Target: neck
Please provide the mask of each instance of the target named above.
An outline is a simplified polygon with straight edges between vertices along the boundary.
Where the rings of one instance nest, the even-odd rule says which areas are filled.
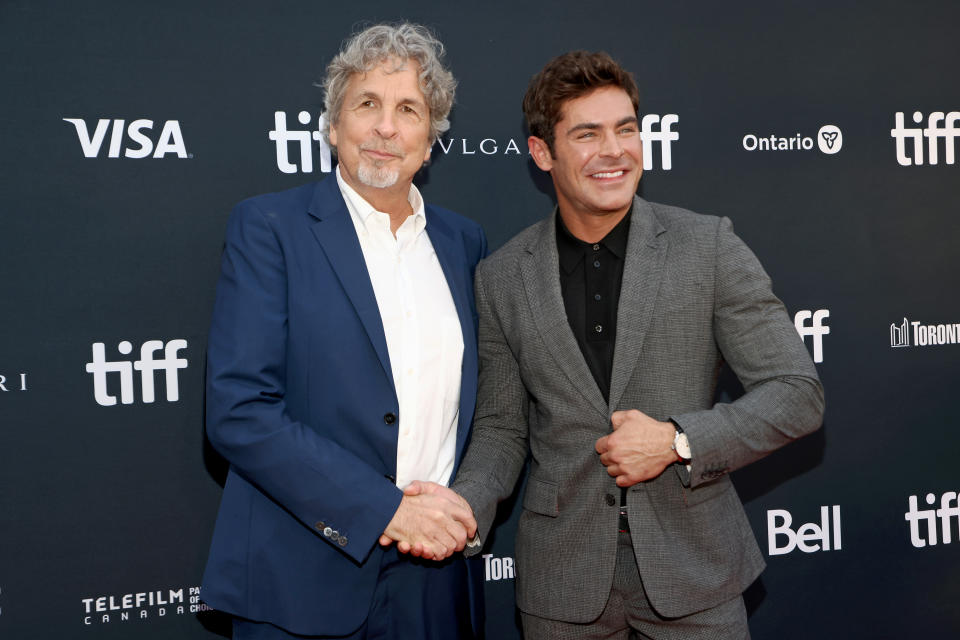
[[[411,182],[398,183],[390,187],[382,188],[371,187],[362,183],[355,184],[346,173],[342,171],[341,176],[356,192],[376,210],[388,214],[391,222],[391,230],[395,235],[397,230],[407,218],[414,212],[409,200]]]
[[[603,239],[626,215],[630,207],[614,212],[602,214],[592,214],[572,211],[560,205],[559,214],[568,231],[575,237],[583,242],[594,243]]]

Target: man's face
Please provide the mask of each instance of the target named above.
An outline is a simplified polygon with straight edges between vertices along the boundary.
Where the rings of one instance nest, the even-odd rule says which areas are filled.
[[[393,61],[385,62],[366,73],[353,75],[348,84],[338,120],[330,126],[330,142],[336,146],[342,178],[362,195],[371,188],[382,189],[392,187],[408,189],[414,175],[429,157],[431,145],[429,138],[430,113],[418,81],[419,69],[415,62],[408,60],[404,69],[387,73],[395,67]]]
[[[561,211],[576,216],[600,216],[626,212],[631,205],[642,173],[642,148],[636,113],[627,92],[617,87],[602,87],[582,96],[568,101],[562,105],[560,121],[555,125],[554,151],[551,155],[544,141],[531,136],[529,143],[534,160],[540,168],[551,173]]]

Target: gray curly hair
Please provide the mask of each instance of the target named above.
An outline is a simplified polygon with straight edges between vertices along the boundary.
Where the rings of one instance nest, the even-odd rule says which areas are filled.
[[[434,141],[451,127],[447,117],[453,104],[456,82],[451,72],[443,66],[444,45],[424,26],[408,23],[402,23],[394,26],[385,24],[369,27],[346,41],[338,54],[329,64],[322,86],[325,92],[324,107],[326,116],[322,134],[328,145],[330,124],[338,121],[349,81],[352,75],[369,71],[385,61],[394,60],[395,65],[390,72],[401,70],[407,60],[414,60],[419,68],[419,80],[430,114],[430,142]]]

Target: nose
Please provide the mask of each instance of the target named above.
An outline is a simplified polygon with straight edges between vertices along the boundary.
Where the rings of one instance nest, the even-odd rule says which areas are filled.
[[[395,111],[391,109],[384,109],[381,113],[375,125],[375,130],[378,135],[384,138],[388,139],[393,137],[397,134],[396,117]]]
[[[618,158],[622,156],[624,152],[622,144],[616,133],[611,132],[604,136],[604,137],[600,151],[600,155],[613,158]]]

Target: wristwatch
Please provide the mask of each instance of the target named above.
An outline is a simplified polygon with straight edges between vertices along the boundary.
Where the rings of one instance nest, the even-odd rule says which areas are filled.
[[[691,450],[687,436],[678,425],[674,423],[676,431],[673,443],[671,447],[683,461],[688,464],[692,457]]]

